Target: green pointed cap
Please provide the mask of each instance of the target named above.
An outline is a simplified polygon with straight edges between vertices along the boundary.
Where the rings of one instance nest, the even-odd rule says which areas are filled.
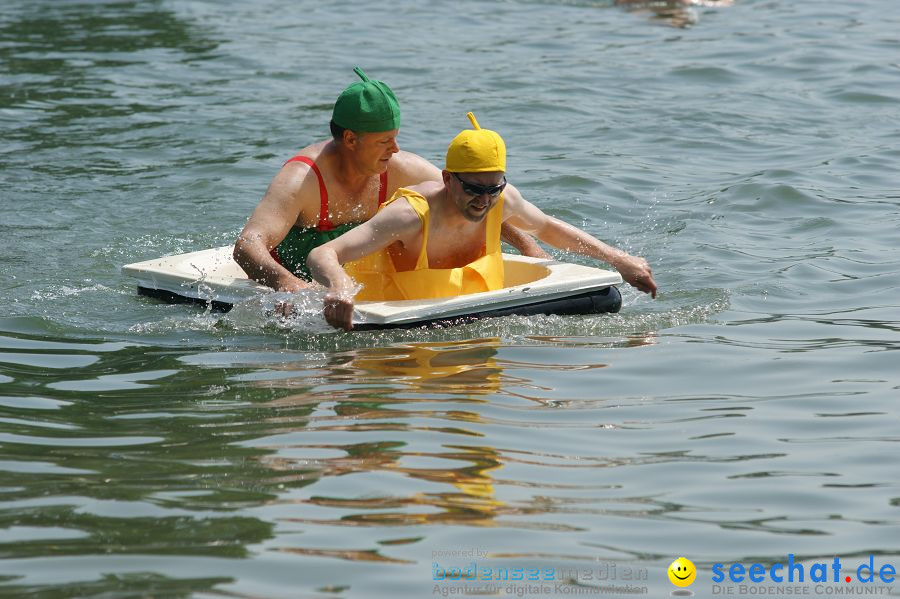
[[[399,129],[401,121],[400,109],[397,99],[388,85],[380,81],[369,79],[359,67],[355,67],[354,72],[363,80],[352,84],[341,93],[334,106],[332,120],[341,127],[360,132],[379,132]]]

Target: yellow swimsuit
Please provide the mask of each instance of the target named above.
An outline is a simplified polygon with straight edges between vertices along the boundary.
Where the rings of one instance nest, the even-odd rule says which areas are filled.
[[[427,255],[429,224],[429,203],[421,194],[401,187],[382,207],[404,196],[422,221],[423,233],[423,242],[414,270],[397,271],[386,247],[367,257],[344,265],[347,273],[364,287],[354,299],[358,301],[385,301],[440,298],[499,289],[503,287],[504,276],[500,239],[503,208],[503,195],[486,215],[485,255],[461,267],[441,269],[429,268]]]

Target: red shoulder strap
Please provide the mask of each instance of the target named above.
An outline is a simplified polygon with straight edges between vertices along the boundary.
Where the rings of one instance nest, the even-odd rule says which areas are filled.
[[[320,193],[320,209],[317,229],[321,231],[327,231],[333,229],[334,227],[330,220],[328,210],[328,193],[321,173],[314,161],[310,157],[298,155],[286,160],[285,164],[293,162],[301,162],[310,166],[314,172],[318,181]]]
[[[378,196],[378,205],[380,206],[384,203],[387,198],[387,184],[388,174],[386,170],[380,177],[380,182]]]

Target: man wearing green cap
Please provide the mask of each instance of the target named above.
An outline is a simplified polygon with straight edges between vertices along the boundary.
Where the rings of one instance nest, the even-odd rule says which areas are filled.
[[[605,244],[582,230],[547,215],[526,200],[506,180],[506,149],[503,140],[496,132],[480,128],[473,114],[468,113],[474,129],[462,131],[449,146],[441,182],[428,181],[412,187],[398,190],[372,219],[352,231],[313,250],[308,257],[313,278],[329,288],[324,301],[325,318],[333,326],[351,330],[354,300],[391,300],[436,298],[498,289],[503,286],[503,266],[499,234],[501,223],[508,222],[561,249],[577,252],[606,262],[618,270],[625,281],[656,298],[657,287],[647,261]],[[356,295],[357,283],[363,288]]]
[[[370,79],[357,67],[355,71],[361,80],[350,85],[341,93],[334,106],[331,124],[332,139],[310,145],[286,162],[246,224],[235,244],[234,258],[250,277],[277,290],[293,292],[308,286],[310,278],[306,257],[312,249],[339,236],[372,217],[386,198],[399,188],[427,181],[441,181],[441,171],[420,156],[399,150],[397,139],[401,118],[398,102],[392,90],[383,82]],[[508,226],[503,237],[526,255],[546,255],[530,237]]]

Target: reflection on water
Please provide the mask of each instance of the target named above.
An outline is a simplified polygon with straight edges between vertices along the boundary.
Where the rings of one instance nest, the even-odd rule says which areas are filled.
[[[632,12],[649,14],[652,18],[670,26],[682,28],[696,25],[699,19],[699,10],[705,8],[714,8],[731,6],[735,0],[537,0],[546,2],[552,5],[560,5],[596,8],[608,8],[612,6],[618,6]],[[533,1],[531,0],[519,0],[523,2]]]
[[[397,346],[361,349],[330,365],[323,380],[356,380],[352,393],[343,394],[332,389],[315,401],[329,403],[327,411],[319,410],[306,424],[309,433],[392,431],[417,435],[435,433],[451,437],[479,438],[485,436],[471,427],[486,422],[478,411],[455,408],[460,403],[485,403],[477,397],[494,395],[501,391],[503,367],[496,357],[500,342],[496,338],[457,342],[416,343]],[[386,441],[377,443],[266,445],[274,452],[261,458],[267,467],[285,471],[314,467],[320,479],[357,473],[382,472],[390,476],[398,475],[425,483],[428,488],[450,485],[455,490],[420,492],[405,497],[392,494],[366,498],[313,495],[298,501],[309,506],[339,508],[353,512],[335,520],[288,518],[287,521],[346,526],[389,526],[446,523],[489,525],[495,515],[502,512],[503,504],[494,497],[492,472],[503,467],[499,451],[487,445],[445,445],[432,451],[415,450],[415,443]],[[310,393],[285,396],[267,403],[271,406],[304,405],[310,402]],[[344,454],[333,458],[292,458],[286,455],[311,449]],[[340,552],[345,559],[375,559],[371,553]],[[274,384],[291,386],[290,379],[280,379]],[[444,408],[452,400],[453,410]],[[296,439],[287,429],[279,429]],[[312,440],[320,435],[305,435]]]
[[[313,506],[350,510],[339,519],[303,518],[287,518],[286,521],[335,526],[405,526],[435,524],[459,524],[483,526],[494,526],[493,517],[514,512],[495,496],[493,471],[500,469],[503,464],[497,451],[489,447],[467,446],[454,451],[434,453],[393,451],[375,447],[355,448],[364,455],[355,463],[359,471],[375,472],[381,470],[389,474],[398,473],[417,481],[432,483],[429,487],[453,486],[453,490],[416,493],[408,496],[388,495],[361,498],[312,495],[302,500],[289,500],[288,503],[300,503]],[[421,458],[432,458],[436,461],[464,462],[471,465],[452,468],[415,468],[402,465],[401,460],[410,456]],[[334,464],[323,465],[322,476],[337,476],[353,472]],[[381,452],[380,456],[366,455],[370,452]]]
[[[448,393],[472,394],[476,395],[496,392],[499,388],[502,369],[494,357],[499,346],[499,338],[472,341],[411,344],[399,347],[372,348],[361,352],[353,359],[351,367],[362,377],[373,375],[407,383],[415,389],[425,390],[430,389]]]
[[[696,24],[698,19],[697,7],[713,7],[728,6],[732,4],[734,0],[614,0],[615,4],[626,8],[631,11],[652,13],[653,18],[664,22],[669,25],[682,28]]]
[[[521,469],[604,468],[618,462],[611,456],[588,456],[573,445],[569,454],[536,450],[525,441],[532,431],[584,431],[576,416],[568,423],[546,409],[603,407],[597,400],[547,400],[554,390],[545,374],[602,374],[604,363],[534,361],[495,338],[395,344],[324,354],[313,352],[186,352],[121,343],[72,342],[10,332],[0,347],[0,372],[10,378],[0,402],[0,423],[4,445],[6,520],[17,543],[7,554],[21,558],[41,556],[47,540],[22,541],[32,527],[42,529],[50,517],[62,527],[54,534],[58,555],[81,555],[115,546],[128,553],[151,554],[168,549],[180,534],[181,555],[248,556],[249,547],[275,541],[274,549],[286,553],[366,562],[419,563],[389,548],[407,545],[392,534],[376,537],[381,547],[371,548],[340,537],[324,543],[287,543],[279,529],[294,526],[388,529],[438,524],[564,531],[572,527],[540,518],[566,505],[546,497],[508,501],[497,490],[541,488],[566,493],[606,487],[575,479],[548,481],[538,475],[522,477]],[[543,356],[542,345],[608,348],[644,345],[640,340],[595,340],[579,344],[573,339],[541,338],[534,357]],[[588,423],[587,430],[613,430],[614,424]],[[62,369],[45,363],[50,347]],[[34,398],[33,381],[39,381],[45,398]],[[497,523],[501,517],[525,517],[528,521]]]
[[[691,558],[707,581],[714,562],[782,562],[785,556],[880,556],[897,566],[900,492],[888,463],[896,446],[897,253],[896,132],[890,127],[899,95],[890,1],[738,4],[674,37],[644,18],[681,27],[708,10],[704,3],[525,0],[466,4],[398,2],[389,12],[377,5],[320,3],[312,10],[275,10],[263,3],[8,0],[0,11],[0,233],[0,291],[6,312],[0,316],[0,595],[52,597],[431,597],[433,551],[478,548],[486,565],[550,567],[610,563],[650,569],[651,596],[669,595],[665,569],[680,554]],[[656,302],[626,288],[620,315],[490,319],[448,329],[342,333],[214,315],[140,299],[117,271],[122,263],[230,243],[285,155],[327,132],[328,98],[361,57],[397,91],[410,122],[403,132],[404,147],[441,161],[448,129],[473,101],[510,137],[519,176],[536,204],[650,260],[666,284]],[[383,40],[399,29],[418,32],[395,45]]]
[[[312,411],[294,426],[281,415],[267,436],[252,443],[267,452],[259,458],[264,467],[279,471],[281,481],[316,481],[303,494],[277,498],[272,505],[297,505],[306,516],[289,515],[283,521],[314,526],[369,527],[417,526],[438,524],[495,527],[499,516],[532,516],[560,507],[548,499],[512,504],[498,497],[497,485],[526,489],[530,487],[574,491],[595,487],[584,482],[535,482],[502,476],[506,465],[513,464],[516,469],[602,467],[617,462],[611,457],[546,454],[522,443],[530,434],[552,426],[543,413],[544,408],[574,407],[583,409],[600,404],[592,400],[552,402],[541,396],[554,390],[545,384],[541,371],[590,373],[605,368],[605,364],[530,362],[521,358],[502,358],[503,347],[498,337],[463,341],[402,344],[343,352],[317,370],[286,377],[279,374],[256,384],[269,389],[303,389],[265,402],[268,408],[312,407]],[[336,483],[334,479],[347,476],[368,479],[375,475],[390,481],[398,476],[406,482],[398,486]],[[595,347],[641,347],[653,338],[593,341]],[[338,551],[342,559],[384,559],[382,550],[376,552]],[[570,530],[570,526],[538,521],[514,525],[523,529]],[[289,360],[274,371],[299,373],[298,364]],[[333,555],[320,548],[305,548],[295,551]],[[378,432],[377,441],[367,442],[358,436]],[[340,519],[322,516],[337,509],[341,511]],[[610,430],[615,425],[607,424],[598,426]],[[399,489],[413,487],[406,495]]]
[[[884,418],[884,410],[851,410],[822,406],[815,411],[823,425],[811,425],[793,402],[841,402],[845,396],[645,396],[625,390],[639,388],[642,378],[622,371],[623,355],[665,349],[666,341],[654,335],[584,338],[537,336],[515,346],[494,337],[390,344],[329,352],[312,351],[157,347],[86,339],[76,342],[48,335],[8,332],[0,338],[0,443],[3,449],[0,524],[0,553],[9,564],[0,570],[20,590],[32,589],[53,545],[52,557],[134,556],[112,567],[105,558],[80,571],[79,580],[92,580],[92,568],[107,568],[126,576],[138,570],[177,573],[180,559],[228,560],[200,579],[194,571],[175,574],[183,584],[157,579],[130,580],[135,589],[219,589],[235,581],[233,559],[262,562],[276,554],[300,564],[322,564],[309,588],[346,588],[346,572],[328,567],[332,563],[408,568],[405,576],[418,586],[428,574],[429,552],[475,542],[502,564],[540,561],[564,565],[603,557],[637,565],[664,558],[644,553],[629,531],[652,535],[661,522],[676,529],[701,528],[707,532],[744,530],[798,537],[831,534],[841,523],[825,518],[802,524],[790,492],[759,513],[760,494],[771,493],[771,478],[790,482],[802,496],[826,487],[843,493],[864,488],[890,503],[892,490],[871,474],[846,478],[838,467],[825,469],[802,452],[772,449],[815,446],[842,441],[892,443],[897,437],[889,431],[854,430],[852,423]],[[757,422],[775,417],[781,441],[759,444]],[[684,472],[715,472],[700,489],[687,483]],[[96,576],[95,589],[121,588],[115,580]],[[659,553],[676,552],[682,541],[674,537]],[[890,506],[870,519],[889,524]],[[150,569],[149,558],[178,555]],[[637,374],[651,366],[636,358]],[[745,496],[735,497],[734,485],[747,489]],[[540,544],[522,542],[539,533]]]

